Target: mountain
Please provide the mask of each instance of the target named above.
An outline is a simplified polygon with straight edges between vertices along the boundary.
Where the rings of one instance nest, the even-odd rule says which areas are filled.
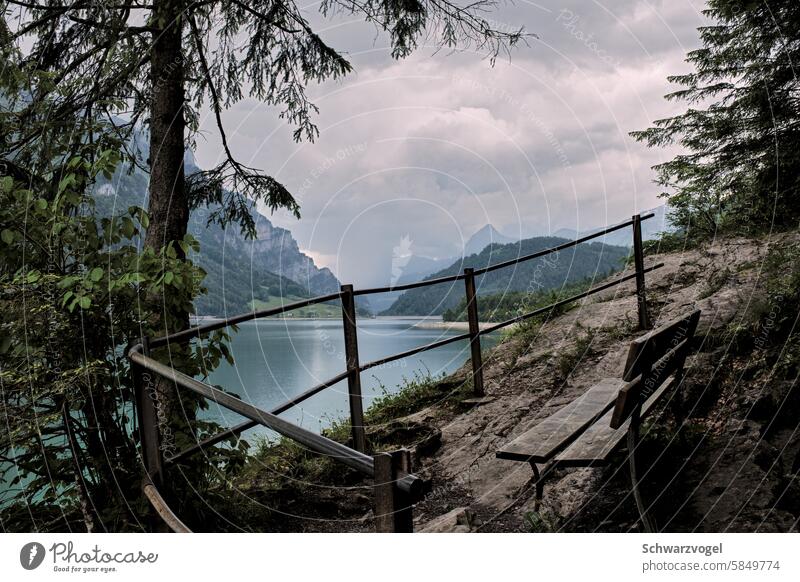
[[[568,249],[483,275],[476,278],[477,293],[485,295],[513,291],[533,291],[553,288],[590,277],[601,278],[621,268],[629,253],[627,248],[596,243],[585,243]],[[460,282],[446,283],[409,290],[398,297],[394,304],[380,315],[441,315],[445,310],[455,308],[464,295],[464,283]],[[480,253],[471,255],[428,277],[430,279],[457,274],[467,267],[478,269],[494,264],[547,249],[568,241],[564,238],[546,237],[533,237],[522,241],[503,245],[493,244],[483,249]]]
[[[464,248],[464,256],[468,256],[473,254],[477,254],[484,250],[489,244],[498,244],[502,245],[517,242],[517,240],[502,234],[494,228],[491,224],[487,224],[470,237]]]
[[[190,257],[208,273],[204,281],[209,293],[196,299],[195,308],[198,315],[227,316],[310,296],[332,293],[339,289],[340,282],[329,269],[317,267],[312,259],[301,251],[290,231],[274,226],[267,217],[251,209],[257,228],[257,239],[247,241],[236,225],[223,229],[215,224],[207,225],[205,217],[214,209],[200,209],[191,212],[188,231],[200,242],[200,252]],[[131,173],[119,169],[110,181],[100,180],[95,188],[94,197],[99,215],[108,215],[133,205],[143,206],[148,186],[148,175],[139,169]],[[187,172],[197,171],[190,158],[186,160]],[[369,305],[359,300],[363,312]]]
[[[311,258],[300,251],[297,243],[288,230],[276,227],[262,214],[252,211],[257,227],[257,238],[249,240],[242,235],[237,227],[223,229],[217,225],[206,226],[205,222],[190,223],[190,233],[197,238],[200,244],[200,252],[191,258],[207,271],[205,282],[209,292],[196,300],[197,315],[229,315],[279,304],[281,300],[288,303],[304,297],[333,293],[339,290],[339,281],[328,268],[317,268]]]
[[[656,239],[660,233],[674,230],[667,216],[667,208],[665,204],[660,206],[644,212],[642,214],[653,212],[655,216],[642,222],[642,237],[643,241]],[[608,234],[593,240],[611,245],[631,247],[633,243],[632,238],[632,229],[628,227]],[[579,232],[573,229],[567,228],[562,228],[554,232],[553,236],[574,240],[581,237],[598,232],[604,229],[604,227]]]
[[[419,281],[432,274],[443,270],[457,261],[462,260],[458,257],[434,258],[407,252],[411,248],[404,248],[402,244],[394,248],[391,280],[385,284],[392,286]],[[469,238],[460,254],[461,257],[477,254],[491,244],[504,244],[513,243],[518,240],[505,236],[494,228],[491,224],[487,224]],[[369,297],[372,309],[378,312],[388,310],[400,296],[402,292],[391,292]]]

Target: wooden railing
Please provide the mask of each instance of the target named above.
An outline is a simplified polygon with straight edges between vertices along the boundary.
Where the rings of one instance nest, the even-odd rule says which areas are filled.
[[[240,315],[194,327],[158,338],[143,338],[127,352],[134,378],[142,455],[146,471],[144,492],[157,512],[173,531],[189,531],[171,511],[159,492],[165,468],[202,450],[258,425],[268,428],[302,445],[312,452],[327,456],[373,479],[375,523],[376,531],[412,531],[412,507],[422,493],[423,481],[412,473],[409,452],[404,450],[370,456],[364,423],[361,374],[365,370],[459,341],[468,340],[470,345],[473,387],[475,395],[485,395],[480,337],[633,279],[636,283],[639,329],[649,329],[645,283],[645,274],[664,265],[644,266],[641,230],[641,221],[652,218],[651,214],[635,215],[630,220],[551,248],[478,269],[465,268],[463,273],[394,286],[355,290],[352,285],[342,285],[339,292]],[[310,388],[270,411],[262,410],[208,384],[186,375],[150,357],[150,350],[174,344],[184,344],[213,331],[244,322],[277,315],[300,308],[335,300],[341,301],[345,353],[345,370],[324,382]],[[545,256],[580,244],[627,227],[633,227],[634,272],[546,306],[480,329],[475,278],[493,271]],[[400,291],[464,280],[469,331],[362,364],[359,359],[355,296]],[[211,400],[248,420],[168,457],[164,457],[160,441],[157,389],[154,376],[170,381],[179,389],[185,389]],[[348,387],[352,447],[337,442],[296,425],[277,416],[346,378]]]

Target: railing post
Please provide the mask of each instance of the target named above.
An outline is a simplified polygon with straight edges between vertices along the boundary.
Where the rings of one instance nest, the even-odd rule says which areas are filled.
[[[470,338],[471,358],[473,373],[473,386],[474,394],[482,397],[485,393],[483,379],[483,372],[480,340],[478,310],[474,272],[472,268],[464,268],[467,311]]]
[[[358,349],[355,302],[352,285],[341,285],[341,293],[342,311],[346,366],[348,373],[348,387],[351,427],[354,448],[360,452],[366,452],[366,442],[360,376],[360,367]]]
[[[144,466],[148,476],[157,487],[161,486],[163,481],[163,462],[158,423],[158,413],[156,403],[156,385],[151,373],[131,362],[131,369],[133,376],[136,403],[138,414],[139,429]],[[139,339],[142,346],[142,355],[150,356],[149,338],[145,336]]]
[[[632,217],[633,223],[633,237],[634,259],[636,278],[636,291],[638,311],[639,329],[644,330],[650,328],[647,306],[645,285],[644,262],[641,225],[641,216],[638,214]]]
[[[410,473],[411,467],[411,459],[410,452],[406,448],[388,453],[379,453],[374,456],[374,498],[375,532],[380,533],[413,533],[413,505],[410,495],[402,491],[397,485],[398,476],[400,472]]]

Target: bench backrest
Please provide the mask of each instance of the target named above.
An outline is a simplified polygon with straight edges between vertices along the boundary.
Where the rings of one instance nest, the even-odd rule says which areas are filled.
[[[627,383],[619,392],[610,424],[612,428],[619,428],[633,413],[637,414],[646,400],[674,374],[676,387],[680,381],[686,358],[699,321],[700,310],[698,309],[675,319],[631,342],[622,377]]]

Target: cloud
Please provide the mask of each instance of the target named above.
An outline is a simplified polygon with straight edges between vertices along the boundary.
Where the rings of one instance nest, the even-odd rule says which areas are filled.
[[[293,231],[301,246],[320,258],[344,281],[362,285],[384,284],[391,276],[392,249],[407,235],[413,242],[412,252],[436,257],[454,256],[473,232],[489,222],[510,235],[527,236],[552,232],[562,227],[586,229],[617,221],[661,203],[650,166],[670,158],[670,151],[649,150],[627,135],[681,109],[661,97],[671,90],[666,75],[688,71],[684,54],[698,45],[696,27],[704,23],[700,2],[625,0],[606,2],[521,0],[492,14],[496,26],[510,28],[521,23],[541,37],[514,51],[510,61],[501,59],[492,68],[484,56],[467,51],[450,54],[425,46],[404,62],[391,60],[385,37],[369,25],[345,16],[330,21],[314,20],[323,39],[347,53],[357,71],[345,80],[310,88],[319,111],[320,137],[315,144],[295,143],[276,109],[246,99],[224,114],[230,142],[241,159],[276,176],[294,192],[302,205],[301,221],[277,212],[272,221]],[[199,145],[197,156],[201,165],[211,166],[220,154],[211,116],[204,117],[207,140]]]

